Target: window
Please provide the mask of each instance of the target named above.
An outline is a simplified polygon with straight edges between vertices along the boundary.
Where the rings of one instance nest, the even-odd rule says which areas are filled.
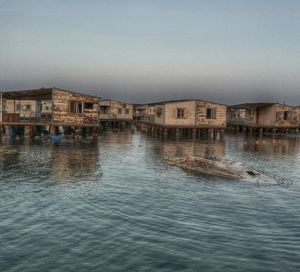
[[[82,102],[74,101],[69,101],[69,112],[71,113],[78,114],[82,114],[83,112],[83,104]]]
[[[176,111],[176,118],[182,118],[180,119],[185,118],[185,109],[183,108],[177,108]]]
[[[284,111],[284,120],[290,120],[291,119],[291,115],[292,115],[290,111]]]
[[[159,117],[162,115],[162,108],[160,107],[158,108],[156,108],[156,116]]]
[[[77,102],[75,101],[70,101],[69,104],[69,112],[72,113],[77,113]]]
[[[84,109],[93,109],[93,103],[84,103]]]
[[[17,104],[16,107],[16,111],[21,111],[21,104]]]
[[[83,111],[83,104],[79,102],[77,102],[77,113],[82,113]]]
[[[209,119],[216,119],[216,109],[210,108],[207,109],[206,118]]]
[[[125,114],[129,114],[129,109],[125,109]]]
[[[118,114],[122,114],[122,109],[120,107],[118,110]]]
[[[28,105],[23,105],[22,108],[23,111],[30,110],[31,109],[31,105],[30,105],[26,104]]]

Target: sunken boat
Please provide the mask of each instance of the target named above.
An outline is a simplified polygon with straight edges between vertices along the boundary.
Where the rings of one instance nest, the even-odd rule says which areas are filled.
[[[181,168],[184,170],[188,170],[202,174],[233,180],[242,180],[253,181],[260,185],[263,184],[269,184],[290,185],[293,183],[292,180],[285,178],[269,173],[262,171],[257,170],[252,167],[239,162],[215,157],[208,157],[188,156],[186,157],[170,157],[162,160],[162,164],[163,163]]]

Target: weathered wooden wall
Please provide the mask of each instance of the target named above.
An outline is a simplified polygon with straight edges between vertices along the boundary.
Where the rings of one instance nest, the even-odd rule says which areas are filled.
[[[53,89],[52,98],[53,96],[53,116],[52,121],[59,124],[64,124],[72,126],[88,126],[97,125],[98,121],[98,108],[99,110],[98,102],[98,98],[73,92],[66,91],[55,89]],[[69,103],[72,101],[76,101],[82,103],[93,103],[93,109],[83,109],[83,113],[71,113],[69,107]]]
[[[258,125],[261,126],[265,126],[284,127],[295,127],[299,125],[299,111],[296,107],[292,107],[287,105],[279,104],[275,104],[269,107],[261,108],[258,111]],[[291,112],[291,119],[287,120],[284,120],[284,111],[288,111]]]
[[[133,106],[132,104],[111,100],[103,100],[101,101],[100,102],[100,117],[98,117],[102,120],[114,119],[121,120],[133,120]],[[107,107],[109,107],[107,112],[104,112],[104,106],[107,110]]]
[[[197,126],[221,127],[226,127],[227,117],[227,106],[210,102],[204,101],[197,101],[196,125]],[[208,119],[207,116],[207,109],[215,109],[216,111],[216,115],[215,119]]]
[[[33,117],[35,116],[37,111],[36,104],[36,100],[34,99],[14,99],[16,100],[10,99],[6,99],[4,103],[5,106],[4,109],[6,113],[12,113],[19,114],[20,117]],[[51,114],[52,110],[52,101],[50,100],[41,100],[42,108],[41,113],[44,113]],[[27,105],[31,108],[27,109],[24,109],[24,106],[28,106]]]
[[[112,100],[111,103],[111,112],[116,119],[125,120],[133,120],[133,105],[128,103],[124,103]],[[125,112],[128,111],[127,113]]]
[[[190,100],[192,101],[182,101],[167,103],[165,105],[165,123],[166,125],[177,126],[186,126],[188,127],[195,126],[195,112],[196,104],[195,100]],[[184,118],[177,118],[177,109],[180,109],[178,108],[184,109]]]

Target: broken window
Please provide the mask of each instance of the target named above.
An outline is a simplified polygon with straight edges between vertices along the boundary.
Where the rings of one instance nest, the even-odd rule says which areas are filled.
[[[162,108],[160,107],[158,108],[156,108],[156,114],[159,118],[162,114]]]
[[[93,103],[84,103],[84,109],[93,109]]]
[[[83,106],[81,102],[77,102],[77,113],[82,113],[83,111],[83,107],[81,106]]]
[[[26,104],[28,105],[23,105],[22,108],[23,111],[30,110],[31,109],[31,105],[30,105]]]
[[[118,114],[122,114],[122,109],[120,107],[118,110]]]
[[[206,114],[206,118],[209,119],[216,119],[216,109],[212,108],[208,108]]]
[[[176,118],[185,118],[185,109],[183,108],[177,108],[176,111]]]
[[[69,111],[70,113],[79,114],[83,113],[83,104],[82,102],[74,101],[70,101],[69,104]]]
[[[75,101],[70,101],[69,104],[69,112],[72,113],[77,113],[77,102]]]

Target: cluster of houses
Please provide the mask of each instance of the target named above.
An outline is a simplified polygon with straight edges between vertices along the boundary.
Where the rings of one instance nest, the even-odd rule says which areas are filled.
[[[213,137],[222,137],[225,129],[237,132],[261,133],[266,132],[298,132],[300,127],[300,107],[295,107],[279,103],[251,103],[228,106],[223,104],[196,99],[176,100],[138,105],[112,100],[108,100],[85,94],[53,87],[30,90],[0,92],[0,133],[4,133],[6,136],[19,135],[26,137],[43,134],[56,134],[60,131],[66,134],[75,135],[81,135],[87,133],[96,135],[98,131],[109,127],[114,129],[128,127],[133,123],[140,129],[150,134],[167,136],[172,133],[177,136],[188,135],[199,138],[201,134]]]

